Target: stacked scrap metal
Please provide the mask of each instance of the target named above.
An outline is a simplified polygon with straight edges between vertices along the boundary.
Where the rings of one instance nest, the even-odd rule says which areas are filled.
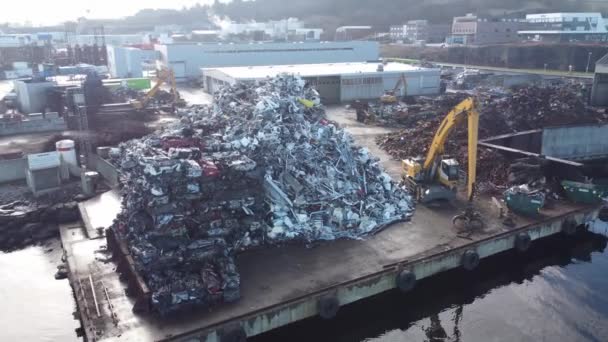
[[[216,93],[213,107],[191,107],[177,111],[181,122],[154,135],[123,144],[113,157],[122,174],[124,186],[124,209],[112,228],[126,240],[138,269],[153,292],[153,307],[163,315],[188,307],[208,307],[218,303],[236,300],[239,296],[239,278],[233,258],[238,251],[283,243],[311,243],[342,238],[360,238],[376,232],[391,223],[407,219],[412,215],[413,207],[410,196],[395,185],[367,150],[353,146],[353,139],[341,129],[326,120],[316,91],[305,86],[300,77],[282,76],[257,85],[236,85]]]

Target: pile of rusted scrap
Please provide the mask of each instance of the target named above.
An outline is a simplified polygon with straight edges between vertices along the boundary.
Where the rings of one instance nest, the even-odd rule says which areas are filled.
[[[586,105],[587,99],[587,90],[584,85],[567,84],[558,86],[542,87],[533,86],[520,88],[503,97],[485,98],[480,96],[481,115],[480,120],[480,137],[488,137],[503,134],[512,133],[552,126],[603,122],[608,120],[608,116],[604,111],[592,108]]]
[[[468,96],[464,93],[450,93],[435,97],[420,96],[418,97],[409,97],[406,102],[390,103],[385,103],[375,102],[369,103],[369,111],[373,113],[374,119],[373,123],[383,125],[394,125],[407,126],[430,117],[437,115],[437,112],[446,112],[451,108],[463,100]]]
[[[521,88],[503,96],[486,96],[482,94],[477,97],[480,114],[479,137],[481,139],[499,135],[558,125],[607,122],[608,118],[605,111],[585,106],[585,92],[583,86],[571,85],[544,87],[533,86]],[[404,129],[377,138],[377,143],[393,157],[397,159],[425,155],[436,131],[449,109],[438,108],[432,116],[426,116],[417,120],[412,119]],[[496,151],[480,147],[478,154],[478,173],[477,182],[479,191],[502,190],[509,184],[510,162],[506,157]],[[467,164],[467,140],[466,125],[461,125],[446,144],[446,154],[457,158],[462,166]]]

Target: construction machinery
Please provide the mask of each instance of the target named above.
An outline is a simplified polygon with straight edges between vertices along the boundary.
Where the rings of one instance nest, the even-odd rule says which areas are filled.
[[[172,98],[171,105],[173,113],[175,111],[175,107],[179,105],[181,100],[180,99],[177,90],[175,76],[173,70],[164,68],[158,71],[157,80],[156,84],[151,88],[141,100],[136,100],[132,102],[133,107],[137,110],[142,110],[146,108],[150,102],[159,91],[163,84],[168,83],[171,88],[170,90]]]
[[[397,93],[400,89],[402,86],[405,90],[406,93],[407,91],[407,80],[404,74],[401,74],[400,78],[399,79],[394,88],[390,91],[386,91],[380,98],[380,102],[384,104],[390,104],[397,103],[398,101]]]
[[[427,154],[426,159],[417,158],[407,159],[402,161],[404,181],[420,203],[429,203],[439,201],[449,201],[456,198],[460,169],[458,160],[444,156],[446,142],[451,132],[466,118],[468,122],[468,164],[467,185],[467,199],[469,204],[464,214],[454,217],[454,224],[460,221],[466,225],[473,223],[481,224],[481,219],[472,208],[472,203],[476,173],[479,114],[476,107],[474,99],[470,97],[464,100],[453,108],[442,121],[435,135]]]

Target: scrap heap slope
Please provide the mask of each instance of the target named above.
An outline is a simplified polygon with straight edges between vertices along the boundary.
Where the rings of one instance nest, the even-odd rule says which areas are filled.
[[[308,244],[343,238],[361,238],[374,233],[394,222],[409,219],[414,211],[411,196],[394,184],[367,150],[353,145],[353,140],[346,132],[324,118],[324,110],[319,101],[318,93],[297,77],[285,75],[254,85],[238,85],[226,88],[215,95],[214,105],[193,107],[179,110],[180,122],[149,136],[122,144],[112,152],[113,163],[118,166],[123,181],[123,209],[112,227],[118,238],[125,240],[138,270],[152,291],[152,308],[163,316],[189,307],[207,307],[239,299],[240,278],[233,259],[239,251],[288,243]]]

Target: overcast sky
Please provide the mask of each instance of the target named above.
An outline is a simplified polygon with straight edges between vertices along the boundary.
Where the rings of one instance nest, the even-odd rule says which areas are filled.
[[[204,4],[213,2],[213,0],[0,0],[2,9],[0,11],[0,22],[23,23],[29,21],[35,25],[57,24],[69,20],[73,20],[79,17],[84,16],[88,18],[118,18],[131,15],[144,8],[168,8],[179,9],[184,6],[191,7],[197,3]]]

